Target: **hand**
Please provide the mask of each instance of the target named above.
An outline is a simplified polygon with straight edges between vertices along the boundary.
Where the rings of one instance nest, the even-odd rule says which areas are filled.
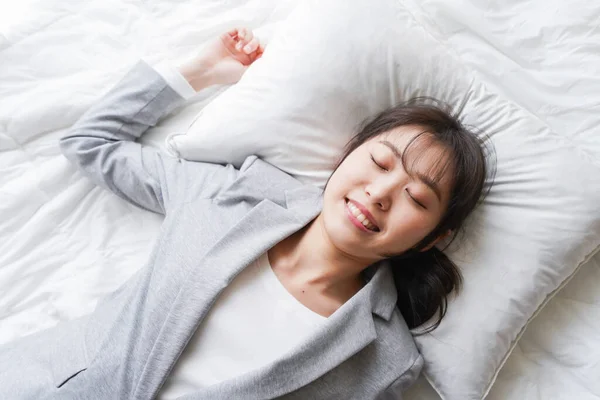
[[[197,92],[204,87],[216,84],[232,84],[237,82],[252,63],[261,57],[264,51],[264,47],[249,28],[235,28],[213,40],[206,46],[198,56],[181,66],[179,70]]]

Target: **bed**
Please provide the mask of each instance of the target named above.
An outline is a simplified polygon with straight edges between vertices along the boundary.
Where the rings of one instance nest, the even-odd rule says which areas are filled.
[[[94,101],[141,57],[153,62],[168,58],[176,62],[192,55],[205,40],[236,24],[266,29],[285,18],[299,0],[218,0],[195,2],[91,0],[76,2],[66,0],[24,1],[0,8],[0,344],[90,312],[100,297],[115,289],[144,263],[158,233],[162,218],[128,204],[83,178],[60,153],[57,140]],[[591,2],[465,0],[448,2],[442,0],[404,1],[415,17],[437,35],[437,39],[452,47],[486,83],[574,142],[600,164],[600,138],[597,131],[600,124],[600,6]],[[600,309],[600,253],[586,263],[530,324],[498,376],[487,399],[600,399],[600,323],[596,317]],[[166,133],[185,130],[193,118],[222,89],[216,88],[203,93],[194,103],[147,133],[144,142],[161,147]],[[422,377],[405,397],[409,399],[436,399],[440,398]]]

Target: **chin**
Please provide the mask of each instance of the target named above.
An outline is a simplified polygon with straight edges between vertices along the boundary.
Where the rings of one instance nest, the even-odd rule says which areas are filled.
[[[331,244],[341,251],[348,254],[354,254],[361,249],[364,239],[359,237],[360,232],[354,232],[352,226],[348,226],[349,224],[344,223],[345,221],[338,216],[334,218],[324,218],[324,229]],[[341,217],[345,217],[343,213]]]

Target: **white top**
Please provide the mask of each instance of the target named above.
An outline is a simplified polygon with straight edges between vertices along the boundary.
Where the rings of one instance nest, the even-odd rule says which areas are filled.
[[[208,386],[233,378],[266,365],[280,358],[325,323],[327,318],[312,311],[303,305],[285,289],[273,271],[266,252],[242,271],[220,295],[186,347],[160,392],[158,398],[162,400],[173,399]]]

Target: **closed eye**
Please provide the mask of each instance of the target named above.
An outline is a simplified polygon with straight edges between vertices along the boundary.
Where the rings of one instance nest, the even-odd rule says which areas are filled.
[[[388,169],[387,169],[377,162],[374,158],[372,154],[370,155],[371,159],[375,165],[381,169],[381,170],[388,171]]]
[[[427,209],[424,205],[412,196],[407,187],[405,190],[410,198],[412,199],[414,203],[415,203],[419,206],[424,209]]]

